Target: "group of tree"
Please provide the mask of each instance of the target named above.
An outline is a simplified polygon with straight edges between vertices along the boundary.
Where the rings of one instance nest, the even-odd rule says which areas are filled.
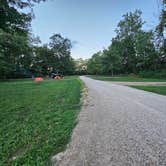
[[[70,55],[71,45],[72,47],[70,40],[61,36],[60,34],[55,34],[50,37],[50,42],[42,46],[34,45],[39,42],[38,38],[33,37],[31,33],[31,22],[34,17],[33,8],[35,4],[46,0],[1,0],[0,3],[0,79],[26,76],[37,75],[44,75],[48,74],[53,70],[58,70],[64,73],[71,74],[74,72],[74,62]]]
[[[159,19],[159,23],[156,28],[146,32],[143,28],[144,22],[141,17],[142,12],[138,10],[123,15],[123,19],[119,22],[116,31],[116,35],[112,40],[110,46],[102,51],[96,53],[87,61],[83,61],[82,59],[75,61],[71,58],[70,54],[72,45],[70,40],[64,37],[59,34],[55,34],[50,37],[50,42],[42,46],[39,46],[40,38],[35,38],[31,33],[31,22],[34,17],[33,8],[35,4],[46,0],[1,0],[0,3],[0,79],[35,75],[36,76],[44,76],[55,70],[67,74],[87,74],[85,73],[94,74],[109,74],[113,75],[115,74],[130,73],[151,72],[155,73],[157,71],[166,73],[166,48],[166,9],[166,0],[162,0],[162,10]]]
[[[146,31],[142,29],[145,23],[141,17],[142,12],[139,10],[133,11],[135,12],[130,12],[124,15],[122,20],[118,24],[116,31],[116,36],[112,40],[111,44],[108,48],[94,54],[89,60],[87,64],[87,70],[89,74],[107,74],[111,75],[118,74],[126,74],[133,73],[137,74],[142,73],[154,73],[158,71],[161,73],[157,73],[166,77],[166,40],[165,36],[166,20],[166,14],[163,8],[160,18],[160,23],[155,30]],[[165,5],[165,0],[163,2]]]
[[[66,38],[64,38],[59,34],[54,34],[54,35],[50,37],[50,41],[49,43],[39,47],[40,46],[33,47],[33,54],[30,65],[29,66],[29,70],[33,73],[37,75],[41,75],[45,76],[50,74],[52,72],[60,72],[64,74],[74,74],[75,70],[75,63],[74,59],[70,56],[70,53],[72,45],[70,40]]]

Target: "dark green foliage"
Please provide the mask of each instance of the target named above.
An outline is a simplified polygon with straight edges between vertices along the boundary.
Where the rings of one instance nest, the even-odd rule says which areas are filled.
[[[32,12],[26,13],[21,10],[24,8],[31,8],[31,6],[36,2],[40,2],[38,1],[32,0],[25,2],[27,1],[17,0],[1,0],[0,3],[0,78],[4,78],[12,76],[18,67],[22,67],[24,64],[21,62],[23,58],[26,59],[26,63],[25,69],[30,63],[29,58],[31,50],[29,39],[29,31],[30,23],[32,19]]]
[[[48,45],[44,45],[39,47],[34,47],[33,51],[34,55],[32,59],[31,66],[30,68],[31,72],[35,74],[36,75],[43,75],[41,76],[49,75],[50,72],[56,70],[57,70],[65,74],[73,74],[75,70],[75,66],[74,61],[70,55],[71,47],[71,42],[69,39],[65,38],[64,38],[59,34],[54,34],[54,35],[50,37],[50,41]]]
[[[74,66],[74,62],[70,55],[71,46],[71,42],[68,38],[63,38],[60,34],[56,34],[50,37],[50,41],[49,46],[43,46],[41,47],[33,46],[33,43],[39,42],[30,33],[30,29],[31,21],[34,17],[32,8],[34,4],[44,0],[30,0],[26,1],[22,0],[1,0],[0,3],[0,79],[22,77],[29,77],[32,75],[48,75],[51,69],[57,69],[66,74],[73,74],[75,69]],[[25,8],[27,10],[21,10]]]
[[[159,35],[160,36],[164,36],[164,32],[166,27],[166,0],[162,0],[162,11],[161,11],[159,20],[160,20],[159,24],[156,29]]]
[[[164,70],[166,67],[166,55],[164,52],[165,47],[160,48],[156,47],[155,35],[153,31],[144,31],[142,28],[145,22],[141,18],[142,13],[139,9],[134,12],[130,12],[124,15],[122,20],[118,24],[116,31],[116,37],[112,39],[111,45],[106,49],[99,53],[93,55],[87,64],[88,66],[88,74],[105,74],[109,75],[120,74],[127,74],[132,73],[139,74],[141,71],[150,72],[152,71],[157,73],[158,70]]]
[[[0,82],[0,118],[1,116],[0,125],[0,165],[4,166],[11,165],[30,165],[34,166],[37,165],[44,166],[49,165],[50,157],[61,151],[63,151],[70,138],[71,132],[75,125],[76,121],[75,122],[76,116],[80,109],[80,101],[81,89],[82,85],[80,81],[76,77],[72,77],[58,81],[45,81],[40,83],[36,83],[31,81],[26,81]]]
[[[159,64],[160,66],[164,66],[165,69],[166,67],[166,0],[162,0],[162,8],[159,19],[159,23],[156,28],[156,41],[158,49],[160,53]]]
[[[139,76],[145,78],[166,78],[166,69],[162,69],[164,70],[149,71],[141,71],[139,72]]]
[[[70,55],[72,45],[70,40],[66,38],[64,38],[59,34],[54,34],[54,35],[50,37],[50,41],[49,45],[54,57],[56,58],[52,63],[54,62],[54,66],[52,66],[52,67],[57,69],[66,74],[73,74],[75,69],[74,66],[74,62],[71,56]]]
[[[28,61],[30,48],[28,44],[29,40],[27,36],[21,35],[19,35],[16,33],[11,34],[4,31],[0,29],[0,74],[1,78],[4,78],[8,76],[9,74],[14,72],[18,66],[19,66],[23,65],[22,58],[26,59],[26,64],[30,63],[30,61]]]
[[[87,66],[88,68],[87,69],[90,75],[91,74],[102,74],[102,63],[101,52],[97,52],[99,53],[94,54],[91,59],[87,62]]]
[[[16,31],[19,35],[23,35],[27,34],[27,33],[32,17],[30,13],[26,13],[28,14],[19,11],[18,9],[20,9],[28,7],[28,3],[30,6],[30,2],[24,2],[20,0],[15,0],[17,1],[11,0],[1,0],[0,3],[0,29],[1,29],[8,33],[16,33]]]

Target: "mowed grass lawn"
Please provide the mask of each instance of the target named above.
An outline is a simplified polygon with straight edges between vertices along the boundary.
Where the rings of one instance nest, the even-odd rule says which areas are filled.
[[[76,117],[80,109],[80,101],[82,85],[81,81],[76,77],[68,77],[70,78],[57,81],[53,80],[48,80],[40,83],[36,83],[31,81],[21,81],[1,82],[0,85],[0,165],[5,166],[9,165],[18,166],[42,166],[51,165],[50,160],[52,156],[61,151],[63,151],[70,138],[72,130],[76,123]]]
[[[143,90],[147,91],[152,92],[163,95],[166,95],[166,86],[130,86],[132,87]]]
[[[113,76],[115,77],[107,76],[100,76],[90,75],[89,77],[94,79],[106,81],[111,81],[126,82],[166,82],[166,79],[150,78],[143,78],[135,76]]]
[[[90,75],[89,77],[94,79],[106,81],[110,81],[123,82],[166,82],[166,79],[150,78],[143,78],[135,76],[130,76],[132,75],[126,76],[113,76],[115,77],[108,76]],[[132,87],[143,90],[147,91],[152,92],[163,95],[166,95],[166,87],[165,85],[161,86],[150,86],[152,85],[147,86],[143,85],[144,86],[140,85],[142,86],[135,85],[133,85],[129,87]]]

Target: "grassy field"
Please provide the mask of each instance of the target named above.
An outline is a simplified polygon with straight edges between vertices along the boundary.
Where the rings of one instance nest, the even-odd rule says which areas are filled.
[[[68,142],[70,138],[72,130],[76,123],[76,117],[80,109],[80,98],[81,94],[82,84],[78,78],[74,77],[70,77],[70,78],[62,80],[57,81],[53,80],[48,80],[40,83],[36,83],[31,81],[21,81],[1,82],[0,85],[0,165],[6,166],[8,165],[17,166],[15,165],[24,166],[45,166],[50,164],[50,158],[57,153],[63,150]]]
[[[143,90],[147,91],[152,92],[163,95],[166,95],[166,86],[130,86],[132,87]]]
[[[166,82],[166,79],[162,79],[148,78],[142,78],[134,76],[122,76],[116,77],[118,76],[113,77],[109,76],[97,76],[92,75],[88,76],[94,79],[106,81],[112,81],[127,82]]]

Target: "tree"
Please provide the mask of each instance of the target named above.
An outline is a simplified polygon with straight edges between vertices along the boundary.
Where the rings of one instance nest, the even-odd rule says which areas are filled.
[[[97,52],[97,54],[96,52],[88,62],[87,65],[87,69],[90,75],[91,74],[97,74],[95,75],[100,74],[102,73],[102,56],[101,58],[102,54],[101,52]]]
[[[136,54],[137,50],[136,45],[136,38],[137,34],[141,31],[142,26],[144,23],[141,18],[141,16],[142,12],[140,10],[136,10],[136,11],[132,13],[133,12],[126,13],[128,14],[123,15],[123,20],[121,20],[118,24],[118,28],[116,29],[117,35],[116,39],[120,41],[122,46],[123,47],[121,51],[122,51],[121,55],[123,56],[123,64],[125,64],[125,71],[129,73],[130,72],[136,72]]]
[[[159,23],[156,29],[158,33],[159,36],[163,36],[164,38],[164,33],[166,33],[165,31],[166,25],[166,0],[162,0],[162,8],[161,13],[159,19]]]
[[[117,34],[116,38],[115,38],[119,43],[119,49],[118,47],[115,49],[119,50],[118,53],[121,58],[122,62],[123,70],[124,71],[128,73],[137,73],[141,70],[156,69],[157,55],[154,44],[154,36],[152,31],[147,32],[142,29],[142,25],[145,23],[142,19],[141,16],[142,12],[139,10],[134,11],[136,12],[131,12],[124,15],[123,14],[123,19],[119,22],[118,27],[116,30]]]
[[[152,31],[147,32],[141,31],[140,31],[135,38],[136,44],[135,42],[136,50],[136,65],[137,71],[146,70],[156,70],[157,68],[157,61],[158,55],[155,49],[155,46],[153,41],[154,39],[154,35]]]
[[[53,52],[53,56],[54,58],[52,62],[52,67],[55,69],[57,69],[64,73],[69,74],[75,73],[74,72],[75,68],[74,63],[75,65],[74,61],[70,55],[71,51],[71,49],[72,45],[70,40],[61,36],[60,34],[54,34],[54,35],[50,37],[50,41],[49,45],[52,52]]]
[[[53,56],[52,58],[53,53],[52,52],[47,45],[42,45],[44,46],[34,46],[33,51],[33,56],[30,67],[30,70],[34,75],[39,76],[49,75],[50,72],[52,68],[52,62]]]
[[[42,46],[34,46],[33,49],[33,56],[30,67],[30,70],[34,75],[39,76],[39,75],[42,76],[48,75],[52,72],[61,72],[65,74],[73,74],[75,71],[75,63],[71,56],[70,55],[71,43],[69,39],[65,38],[64,38],[59,34],[54,34],[54,35],[50,37],[50,41],[49,44],[46,44]]]
[[[166,0],[162,0],[162,6],[161,13],[159,19],[159,23],[156,28],[156,33],[157,47],[159,51],[159,58],[158,63],[160,64],[160,68],[161,68],[165,69],[166,67]]]
[[[12,34],[8,33],[7,33],[2,30],[0,30],[0,67],[0,74],[1,78],[4,78],[10,74],[11,74],[16,71],[16,68],[20,65],[22,65],[20,61],[20,60],[22,57],[27,58],[28,55],[29,57],[30,49],[30,48],[28,44],[28,37],[24,36],[21,36],[17,34],[10,35]]]
[[[113,76],[115,72],[118,73],[120,72],[122,68],[121,63],[122,60],[120,55],[121,47],[121,43],[117,40],[113,38],[112,41],[111,45],[107,48],[109,49],[104,49],[103,52],[102,59],[103,69],[103,73],[108,74],[112,73],[110,74]]]
[[[23,35],[27,34],[28,31],[30,26],[30,23],[34,15],[33,16],[33,12],[32,8],[36,2],[37,3],[38,3],[46,0],[30,0],[26,1],[22,0],[1,0],[0,3],[0,29],[2,29],[6,32],[12,33],[16,33],[17,32],[18,34]],[[26,13],[24,9],[24,13],[23,10],[25,7],[27,12],[28,11],[30,11]],[[31,10],[28,10],[26,9],[30,9]]]
[[[94,54],[89,60],[88,63],[88,71],[92,74],[110,74],[113,76],[115,72],[116,74],[123,73],[133,73],[137,74],[141,71],[156,71],[157,69],[161,69],[161,64],[165,61],[161,58],[165,57],[165,54],[162,53],[161,49],[159,50],[156,49],[154,39],[154,33],[152,30],[148,31],[144,31],[142,27],[145,22],[142,20],[141,16],[142,12],[139,10],[135,10],[137,11],[127,13],[123,15],[123,19],[119,22],[117,27],[115,31],[116,31],[116,35],[112,40],[111,44],[108,48],[103,50],[102,52]]]
[[[33,15],[32,8],[35,3],[38,3],[43,0],[30,0],[26,1],[22,0],[1,0],[0,3],[0,65],[1,63],[0,72],[0,78],[4,78],[9,76],[9,73],[11,76],[15,72],[18,67],[19,66],[25,68],[19,63],[20,59],[25,59],[29,61],[28,55],[29,57],[31,50],[29,31],[30,24],[33,17]],[[28,9],[29,7],[30,11],[26,13],[24,9],[24,8]]]

